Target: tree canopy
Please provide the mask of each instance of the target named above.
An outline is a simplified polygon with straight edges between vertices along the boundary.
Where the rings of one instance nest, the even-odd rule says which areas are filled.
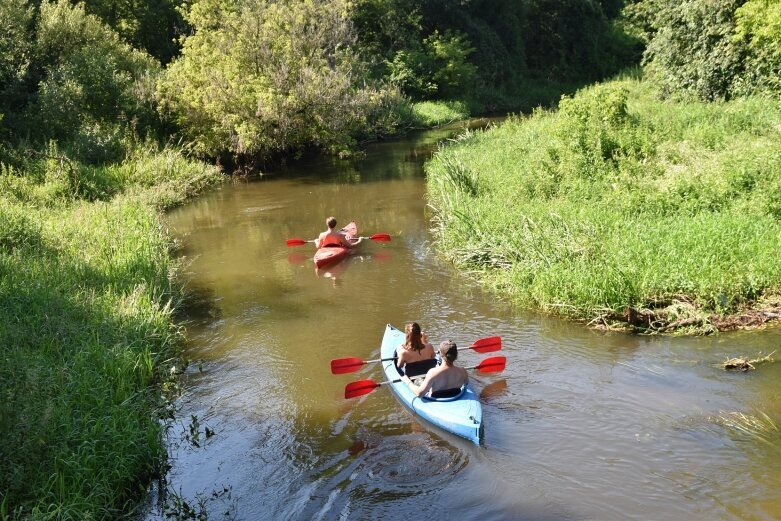
[[[159,86],[160,97],[201,153],[212,154],[227,152],[262,156],[279,150],[298,149],[311,145],[338,150],[348,145],[357,133],[364,131],[372,124],[371,116],[386,103],[393,103],[394,92],[380,85],[371,85],[365,81],[364,64],[354,50],[355,34],[350,18],[350,3],[345,0],[288,0],[275,2],[266,0],[241,0],[234,2],[202,0],[192,4],[185,14],[195,33],[185,39],[181,57],[171,64]]]

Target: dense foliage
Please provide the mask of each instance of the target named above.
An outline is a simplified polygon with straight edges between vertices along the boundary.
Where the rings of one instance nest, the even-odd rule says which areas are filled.
[[[358,0],[353,18],[357,26],[361,52],[373,66],[374,76],[388,78],[414,99],[473,96],[489,104],[501,103],[503,97],[515,97],[528,79],[540,77],[562,81],[586,81],[600,78],[637,59],[641,51],[636,42],[620,31],[612,21],[619,14],[621,2],[600,2],[592,0],[473,0],[461,2],[442,0]]]
[[[392,90],[367,85],[361,72],[363,65],[354,51],[354,33],[349,18],[350,4],[343,0],[292,0],[288,1],[248,0],[228,3],[217,0],[201,0],[191,5],[186,17],[196,32],[185,40],[182,56],[172,63],[160,85],[161,96],[199,152],[214,155],[228,151],[238,154],[264,156],[275,152],[313,145],[338,151],[348,148],[355,136],[383,123],[383,113],[400,100]]]
[[[312,146],[338,152],[352,149],[358,140],[396,132],[417,122],[409,101],[432,100],[468,100],[473,111],[537,104],[558,91],[539,89],[540,80],[571,84],[603,77],[638,58],[638,43],[625,35],[616,23],[621,3],[591,0],[453,1],[370,0],[316,2],[312,0],[212,0],[139,2],[95,0],[9,0],[0,4],[0,21],[5,29],[0,36],[0,139],[40,147],[53,139],[72,157],[91,162],[121,161],[137,136],[170,136],[175,122],[181,137],[199,154],[262,157]]]
[[[160,64],[144,52],[133,48],[97,18],[86,13],[83,5],[72,6],[67,0],[41,3],[36,12],[23,0],[10,0],[0,6],[0,17],[9,20],[11,29],[1,44],[15,50],[3,60],[0,76],[0,91],[3,95],[0,107],[4,115],[4,135],[11,144],[26,141],[41,146],[54,139],[73,157],[90,162],[117,161],[127,152],[127,135],[153,131],[160,122],[155,110],[153,96],[155,79],[160,70]]]
[[[234,2],[198,0],[188,6],[185,17],[194,32],[185,38],[181,56],[169,67],[158,91],[165,106],[200,153],[261,156],[311,146],[342,152],[359,138],[395,132],[408,121],[411,113],[402,94],[413,100],[473,98],[481,101],[482,109],[518,102],[530,80],[542,77],[559,81],[584,81],[608,75],[638,56],[638,46],[609,20],[601,3],[589,0],[511,2],[376,0],[314,2],[310,0],[242,0]],[[606,10],[616,17],[615,6]]]
[[[647,0],[658,9],[653,19],[654,32],[645,54],[649,71],[661,87],[662,94],[667,96],[679,93],[690,94],[704,100],[726,99],[760,90],[777,92],[781,89],[781,4],[771,0],[686,0],[682,2],[669,0]]]
[[[178,39],[189,30],[178,8],[184,3],[180,0],[158,0],[148,1],[126,0],[86,0],[83,4],[87,12],[95,15],[119,34],[122,39],[136,48],[144,50],[163,63],[167,63],[179,53]],[[80,0],[71,0],[75,6]]]
[[[781,242],[781,134],[781,103],[758,97],[717,104],[659,101],[649,85],[632,79],[594,87],[562,100],[558,112],[540,112],[530,119],[514,119],[494,130],[475,133],[440,151],[428,167],[429,201],[436,210],[440,246],[450,258],[465,269],[476,270],[520,304],[578,318],[632,321],[645,316],[644,330],[659,330],[683,318],[707,330],[712,322],[711,314],[733,313],[778,298],[781,293],[781,265],[776,261]]]

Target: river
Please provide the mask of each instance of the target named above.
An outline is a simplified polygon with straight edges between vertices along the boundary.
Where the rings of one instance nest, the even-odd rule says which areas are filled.
[[[599,520],[748,520],[781,519],[781,434],[763,419],[781,417],[781,364],[767,364],[750,373],[724,372],[717,364],[732,356],[766,354],[781,346],[781,331],[742,332],[692,338],[644,337],[592,331],[581,325],[513,308],[440,260],[434,251],[425,204],[424,160],[455,130],[449,127],[369,146],[363,159],[347,161],[321,156],[295,160],[259,179],[230,183],[168,214],[168,224],[179,243],[189,298],[184,314],[190,360],[174,422],[167,436],[172,466],[168,476],[168,509],[182,512],[183,502],[212,519],[361,519]],[[350,402],[343,399],[344,385],[358,379],[383,380],[380,365],[371,364],[355,374],[330,375],[329,360],[340,357],[376,358],[386,323],[401,327],[411,319],[420,322],[435,344],[448,337],[463,346],[480,337],[501,335],[508,364],[504,373],[472,376],[473,386],[482,398],[485,439],[479,447],[413,418],[385,387]],[[361,234],[390,233],[390,243],[364,241],[358,254],[318,274],[311,261],[313,245],[287,249],[286,238],[312,239],[322,230],[326,216],[335,215],[342,224],[356,219]],[[486,356],[463,350],[458,361],[471,366]],[[157,502],[144,517],[150,520],[165,518]],[[747,418],[760,422],[746,432]]]

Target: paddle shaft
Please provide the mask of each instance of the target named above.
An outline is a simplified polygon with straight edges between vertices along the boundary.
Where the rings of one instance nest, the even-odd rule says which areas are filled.
[[[306,240],[298,238],[292,238],[286,240],[286,244],[290,247],[295,246],[300,246],[309,243],[316,243],[318,239],[310,240]],[[368,239],[376,241],[385,242],[390,242],[391,238],[389,234],[379,233],[368,237],[358,237],[361,239]]]
[[[376,359],[365,361],[356,357],[347,357],[349,358],[335,359],[331,361],[331,370],[332,374],[342,374],[356,371],[364,365],[371,363],[390,361],[394,359],[394,357]],[[471,345],[457,349],[460,350],[472,349],[480,353],[494,352],[501,350],[501,337],[495,336],[478,339]]]
[[[392,357],[388,358],[383,358],[364,361],[362,362],[365,364],[395,360],[397,358],[395,357]],[[457,348],[458,351],[473,349],[474,349],[475,345],[471,345],[469,346]]]
[[[344,396],[347,399],[353,398],[367,394],[371,392],[382,385],[398,383],[403,381],[401,378],[378,383],[371,380],[363,380],[350,383],[346,385]],[[479,365],[467,367],[463,369],[476,369],[482,372],[495,372],[502,371],[506,365],[506,358],[502,356],[484,359]],[[416,378],[424,377],[422,374]]]

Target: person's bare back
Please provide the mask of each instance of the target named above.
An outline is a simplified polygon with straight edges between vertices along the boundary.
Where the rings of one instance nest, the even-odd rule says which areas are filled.
[[[468,375],[465,369],[455,366],[454,363],[457,358],[458,352],[456,344],[450,340],[441,342],[439,349],[439,353],[443,361],[443,364],[428,371],[424,380],[420,385],[415,384],[408,376],[402,376],[402,379],[409,387],[416,396],[423,396],[430,393],[459,388],[468,383]]]
[[[348,248],[353,248],[363,240],[363,238],[359,238],[354,242],[349,240],[344,232],[335,229],[337,222],[333,216],[326,219],[327,230],[320,233],[315,244],[317,248],[320,248],[328,246],[342,246]]]
[[[466,370],[456,366],[443,364],[428,371],[426,378],[429,382],[429,389],[431,393],[458,388],[464,385],[468,380],[468,376]]]

